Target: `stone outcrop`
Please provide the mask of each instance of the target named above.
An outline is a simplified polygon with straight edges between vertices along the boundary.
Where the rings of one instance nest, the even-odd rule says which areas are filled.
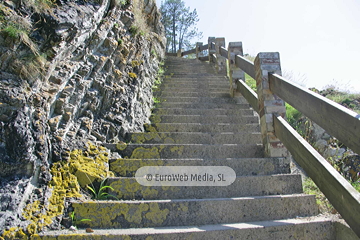
[[[105,0],[95,1],[72,1],[62,0],[56,1],[56,5],[43,9],[24,1],[9,0],[0,4],[2,30],[0,36],[0,174],[1,181],[0,192],[0,233],[12,227],[22,227],[27,225],[22,212],[25,206],[35,201],[46,202],[49,198],[48,182],[54,177],[50,170],[52,163],[69,159],[71,150],[84,148],[90,141],[93,146],[100,146],[105,143],[114,143],[125,141],[128,132],[143,131],[143,124],[147,122],[153,105],[152,86],[157,76],[159,63],[164,57],[165,40],[163,27],[160,22],[160,16],[154,0],[136,1]],[[22,28],[17,34],[11,34],[7,26]],[[29,34],[24,34],[25,29]]]

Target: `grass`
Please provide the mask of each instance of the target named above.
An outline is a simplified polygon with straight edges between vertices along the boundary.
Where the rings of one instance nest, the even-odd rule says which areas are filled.
[[[141,35],[139,36],[142,36],[147,37],[151,31],[148,25],[144,15],[142,11],[144,2],[140,0],[133,0],[133,4],[134,8],[133,9],[134,16],[135,22],[134,20],[133,26],[130,27],[129,31],[133,37]]]
[[[329,201],[316,185],[311,179],[312,178],[306,178],[303,184],[303,190],[305,194],[315,195],[317,205],[318,205],[320,213],[336,213],[336,211],[335,209]]]
[[[105,183],[107,179],[106,178],[102,180],[98,189],[96,191],[96,188],[92,185],[91,187],[89,186],[86,187],[89,189],[93,196],[93,199],[98,200],[106,200],[110,198],[115,198],[113,199],[119,200],[117,197],[106,192],[107,189],[114,190],[111,186],[105,185]]]
[[[77,219],[76,214],[75,212],[71,212],[70,215],[69,215],[72,221],[72,225],[77,228],[78,224],[86,221],[91,221],[91,219]]]

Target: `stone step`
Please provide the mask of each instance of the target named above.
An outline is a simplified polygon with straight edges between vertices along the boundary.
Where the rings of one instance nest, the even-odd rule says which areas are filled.
[[[165,92],[175,92],[179,90],[185,91],[184,90],[188,91],[207,92],[217,91],[229,92],[230,90],[228,86],[222,85],[207,85],[202,87],[196,86],[187,85],[183,84],[185,85],[175,86],[177,85],[165,86],[161,86],[160,89]]]
[[[298,218],[240,223],[231,223],[212,225],[190,226],[163,227],[159,228],[141,228],[119,229],[98,229],[90,234],[83,230],[79,230],[75,233],[65,230],[53,232],[47,232],[39,234],[38,240],[63,239],[83,239],[87,236],[93,239],[109,240],[118,239],[126,239],[139,240],[150,239],[163,240],[174,239],[178,240],[185,239],[201,240],[236,239],[240,240],[257,239],[267,240],[280,239],[305,239],[335,240],[337,235],[336,232],[336,223],[323,215],[318,217],[304,218]]]
[[[213,103],[217,104],[218,103],[227,103],[225,104],[232,103],[236,103],[234,99],[229,97],[227,98],[208,97],[167,97],[163,99],[163,101],[170,102],[174,102],[179,103],[183,102],[200,103],[210,104]],[[161,102],[161,99],[160,100]]]
[[[288,159],[284,158],[221,158],[213,160],[197,159],[127,159],[122,158],[118,159],[110,159],[110,170],[120,177],[133,177],[139,168],[145,166],[227,166],[233,169],[237,176],[258,176],[280,174],[290,174],[290,163]]]
[[[130,228],[153,227],[180,226],[218,224],[241,222],[265,221],[317,215],[317,209],[315,196],[300,194],[293,194],[291,195],[255,196],[249,197],[225,198],[199,199],[153,200],[131,201],[108,201],[74,202],[71,204],[78,219],[89,219],[92,221],[85,221],[78,224],[78,227],[89,227],[94,229],[103,228]]]
[[[208,159],[231,158],[253,158],[264,157],[264,153],[263,146],[259,144],[211,144],[213,145],[205,144],[132,144],[124,145],[103,143],[103,145],[112,151],[116,151],[120,153],[122,157],[128,157],[134,159],[150,159],[173,158],[201,158]]]
[[[153,123],[202,123],[206,124],[217,123],[230,123],[239,124],[258,123],[259,121],[258,117],[256,116],[244,116],[240,117],[223,115],[205,116],[207,115],[152,115],[149,120]]]
[[[182,102],[172,102],[164,101],[159,103],[158,102],[158,107],[163,108],[182,108],[207,109],[219,109],[217,108],[226,109],[250,109],[249,104],[233,103],[202,103]]]
[[[154,113],[152,114],[163,115],[207,115],[205,116],[212,115],[226,115],[239,117],[244,116],[254,116],[254,111],[250,109],[198,109],[194,109],[174,108],[155,108],[152,112]]]
[[[167,94],[175,93],[190,92],[197,92],[200,94],[210,94],[207,96],[211,96],[212,93],[216,94],[220,92],[221,93],[227,94],[229,93],[229,89],[227,88],[210,88],[206,89],[192,88],[185,87],[181,88],[171,87],[167,87],[169,88],[162,89],[162,91],[160,92]]]
[[[154,92],[154,96],[162,98],[173,97],[214,97],[220,97],[227,98],[231,95],[229,95],[229,91],[226,91],[212,92],[211,95],[209,93],[203,92],[194,92],[196,91],[188,92],[164,92],[156,91],[158,92]]]
[[[111,186],[115,190],[108,193],[122,200],[145,200],[168,199],[192,199],[215,198],[225,198],[238,197],[255,196],[278,195],[302,193],[301,175],[295,175],[288,174],[284,175],[256,176],[238,176],[235,181],[231,185],[227,186],[170,186],[166,187],[158,186],[144,186],[139,184],[134,177],[108,178],[107,185]],[[188,181],[194,180],[193,177],[189,173]],[[214,175],[214,179],[218,178]]]
[[[250,124],[240,124],[222,123],[212,124],[190,123],[157,123],[155,124],[146,124],[145,127],[149,132],[210,132],[214,133],[219,132],[242,132],[246,131],[251,132],[260,132],[260,127],[258,123]]]
[[[190,132],[181,132],[159,133],[148,132],[144,133],[131,133],[130,143],[148,143],[146,144],[155,143],[171,143],[180,144],[184,143],[191,144],[225,144],[223,143],[232,144],[252,144],[261,143],[261,134],[258,132],[253,132],[223,133],[212,133]]]
[[[195,81],[178,81],[172,80],[165,82],[164,81],[161,85],[161,88],[165,89],[166,88],[184,88],[182,87],[189,88],[218,88],[229,89],[229,84],[228,80],[208,81],[203,81],[199,79]]]

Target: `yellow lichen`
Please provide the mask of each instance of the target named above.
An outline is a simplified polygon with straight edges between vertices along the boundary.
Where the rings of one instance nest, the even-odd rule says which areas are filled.
[[[127,148],[127,144],[123,142],[119,142],[116,144],[116,148],[121,151],[125,150]]]
[[[128,74],[130,78],[137,78],[137,75],[135,73],[131,72]]]
[[[24,209],[23,214],[24,218],[31,222],[26,228],[29,234],[34,234],[52,223],[52,219],[63,214],[64,208],[65,198],[81,197],[80,190],[80,185],[84,186],[88,183],[96,179],[101,179],[110,176],[114,176],[114,174],[108,170],[108,154],[105,148],[101,147],[97,147],[89,143],[86,151],[76,150],[70,152],[70,159],[67,161],[57,162],[53,164],[50,171],[52,175],[52,179],[49,183],[49,187],[52,189],[52,193],[46,206],[41,204],[40,201],[35,201],[27,205]]]
[[[141,63],[139,61],[135,60],[131,62],[131,64],[133,68],[139,66]]]
[[[146,213],[145,216],[148,220],[152,221],[152,223],[156,224],[160,224],[164,222],[165,221],[168,214],[169,214],[169,210],[168,209],[160,210],[160,209],[157,202],[156,204],[155,202],[153,203],[149,203],[150,208],[150,212]]]
[[[150,148],[138,147],[132,152],[131,159],[158,159],[160,158],[159,149],[156,147]]]
[[[16,239],[23,240],[28,239],[26,234],[24,233],[22,229],[17,227],[13,227],[8,230],[5,230],[0,238],[1,240],[6,239]]]
[[[70,153],[70,158],[69,163],[70,171],[74,173],[81,187],[84,187],[92,182],[97,179],[101,179],[114,176],[113,173],[108,170],[108,154],[104,148],[98,148],[90,144],[87,150],[84,152],[81,150],[75,150]]]

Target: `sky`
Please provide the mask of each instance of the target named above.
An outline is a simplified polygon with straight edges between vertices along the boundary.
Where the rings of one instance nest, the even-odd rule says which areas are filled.
[[[260,52],[279,52],[283,76],[289,78],[301,85],[321,89],[331,85],[343,90],[353,92],[360,92],[360,75],[357,71],[360,67],[360,0],[227,0],[183,0],[191,10],[196,9],[200,20],[197,25],[198,29],[203,32],[203,39],[193,39],[206,44],[208,37],[225,37],[226,45],[230,42],[243,42],[244,53],[255,56]],[[159,8],[162,0],[156,0]]]

